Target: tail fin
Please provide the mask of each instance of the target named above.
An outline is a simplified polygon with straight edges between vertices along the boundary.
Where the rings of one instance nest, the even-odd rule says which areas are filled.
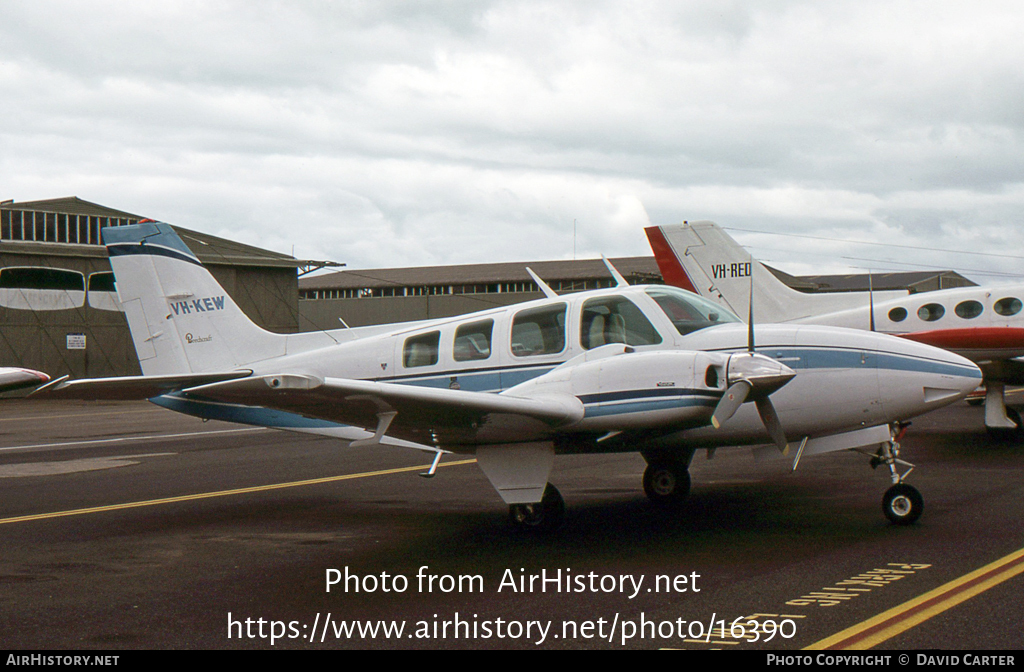
[[[103,233],[115,279],[119,299],[124,309],[143,372],[146,376],[231,370],[250,363],[285,354],[286,337],[263,330],[247,317],[168,224],[148,222],[128,226],[103,228]]]
[[[869,292],[854,292],[811,294],[799,292],[786,285],[762,264],[756,260],[718,225],[705,221],[688,224],[653,227],[645,229],[666,282],[688,289],[720,303],[742,317],[748,314],[752,294],[758,322],[786,322],[853,308],[867,308],[870,301]],[[686,278],[685,284],[677,280],[680,274]]]

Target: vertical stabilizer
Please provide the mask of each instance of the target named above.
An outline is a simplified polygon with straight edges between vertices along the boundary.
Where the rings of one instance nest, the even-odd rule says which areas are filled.
[[[156,375],[225,371],[285,353],[286,336],[266,332],[250,320],[168,224],[148,222],[128,226],[103,228],[103,233],[115,279],[119,299],[123,306],[144,375]]]
[[[755,259],[716,223],[704,221],[687,224],[651,227],[646,230],[658,263],[666,282],[688,289],[720,303],[739,315],[747,315],[752,296],[758,321],[767,323],[800,320],[843,310],[862,308],[866,313],[872,300],[868,292],[855,292],[810,294],[794,290],[780,280],[766,267]],[[672,279],[684,275],[685,283]]]

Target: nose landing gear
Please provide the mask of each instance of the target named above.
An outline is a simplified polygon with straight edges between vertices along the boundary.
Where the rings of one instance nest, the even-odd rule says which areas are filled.
[[[915,466],[899,458],[900,450],[900,441],[910,423],[898,423],[893,426],[893,438],[889,441],[881,444],[877,452],[870,455],[872,469],[884,464],[888,467],[893,484],[883,495],[882,506],[886,518],[895,525],[911,525],[922,515],[924,505],[923,498],[918,489],[904,482]],[[897,464],[909,467],[901,476],[897,470]]]

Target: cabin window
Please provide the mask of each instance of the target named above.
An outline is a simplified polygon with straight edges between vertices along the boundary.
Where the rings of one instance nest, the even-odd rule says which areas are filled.
[[[908,312],[905,308],[901,307],[897,307],[890,310],[888,314],[889,319],[894,322],[902,322],[908,316]]]
[[[673,324],[681,335],[719,324],[741,322],[739,318],[728,310],[691,292],[671,287],[659,287],[646,290],[647,294],[656,302]]]
[[[945,310],[941,304],[933,303],[929,303],[920,307],[917,312],[921,320],[929,322],[935,321],[943,317]]]
[[[994,305],[993,308],[997,314],[1004,316],[1010,316],[1019,313],[1022,309],[1022,301],[1016,298],[1009,297],[998,300]]]
[[[641,311],[630,300],[615,296],[589,300],[584,304],[581,321],[580,342],[584,349],[592,349],[606,344],[621,343],[633,346],[661,344],[662,338]]]
[[[453,356],[455,361],[464,361],[481,360],[489,358],[491,353],[491,339],[493,327],[493,320],[487,320],[459,326],[456,331],[454,341]]]
[[[438,360],[439,331],[435,331],[408,338],[405,342],[403,354],[403,365],[407,368],[421,367],[437,364]]]
[[[511,348],[514,356],[531,356],[557,354],[565,349],[566,340],[565,336],[566,304],[557,305],[522,311],[516,314],[513,320],[511,336]]]
[[[980,302],[973,300],[967,300],[956,305],[955,310],[956,315],[964,319],[972,319],[981,315],[984,309],[982,304]]]

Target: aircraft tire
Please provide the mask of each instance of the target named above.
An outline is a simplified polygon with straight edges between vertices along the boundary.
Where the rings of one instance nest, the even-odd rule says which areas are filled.
[[[923,498],[917,489],[905,483],[899,483],[888,489],[883,497],[883,510],[886,516],[894,525],[909,525],[915,522],[923,512]]]
[[[691,480],[687,467],[671,461],[655,461],[648,464],[643,477],[643,485],[645,493],[652,502],[659,506],[667,508],[677,507],[688,498],[691,486]]]
[[[558,529],[564,521],[565,507],[564,501],[558,489],[549,483],[545,488],[541,502],[530,504],[514,504],[509,506],[509,519],[516,528],[523,531],[534,533],[546,533]]]

